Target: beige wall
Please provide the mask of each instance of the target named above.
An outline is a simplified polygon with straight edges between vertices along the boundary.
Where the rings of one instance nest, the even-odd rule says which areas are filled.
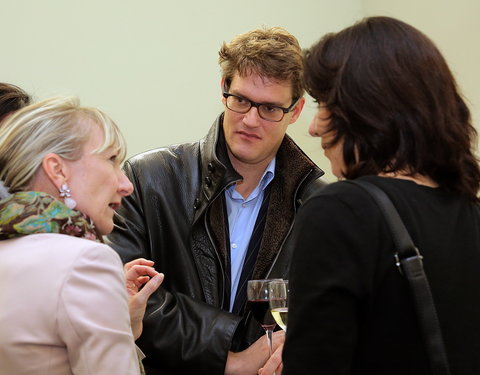
[[[127,139],[130,155],[152,148],[201,138],[221,111],[220,70],[217,63],[218,51],[223,41],[229,41],[237,34],[263,26],[283,26],[299,38],[302,45],[308,46],[324,33],[348,25],[361,15],[361,0],[343,0],[339,2],[327,0],[245,0],[238,2],[219,0],[189,1],[133,0],[17,0],[2,2],[2,29],[5,36],[2,41],[2,56],[0,60],[0,80],[20,85],[38,99],[57,94],[78,95],[84,104],[96,106],[104,110],[116,120]],[[307,138],[307,125],[309,115],[307,110],[303,120],[295,124],[301,138]]]
[[[480,0],[458,0],[454,1],[440,0],[405,0],[401,1],[391,0],[363,0],[364,12],[365,16],[384,15],[395,17],[411,24],[425,33],[435,42],[446,58],[461,90],[472,110],[474,124],[480,132],[480,45],[478,41],[480,34],[480,24],[479,20],[480,10]]]
[[[216,116],[222,109],[220,98],[220,73],[217,61],[217,52],[222,42],[239,33],[262,26],[283,26],[297,36],[302,46],[308,47],[326,32],[340,30],[366,15],[385,14],[400,18],[423,30],[435,40],[447,57],[473,107],[476,119],[480,102],[480,76],[477,70],[480,50],[474,39],[480,33],[474,16],[479,14],[477,1],[405,0],[401,2],[390,0],[288,0],[245,0],[239,3],[222,0],[189,1],[131,0],[18,0],[3,2],[1,8],[3,37],[0,64],[0,81],[11,82],[24,88],[38,99],[57,94],[78,95],[84,104],[96,106],[110,114],[123,130],[128,142],[130,155],[159,146],[195,140],[203,136]],[[327,171],[330,166],[320,153],[319,140],[308,137],[308,124],[315,110],[313,103],[308,101],[303,114],[288,131],[308,154]],[[327,173],[328,180],[335,179]]]

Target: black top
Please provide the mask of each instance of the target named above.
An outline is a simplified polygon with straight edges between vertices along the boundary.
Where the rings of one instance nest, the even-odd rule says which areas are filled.
[[[290,273],[291,301],[284,357],[285,374],[387,374],[392,375],[429,374],[428,364],[408,283],[395,266],[393,244],[389,230],[378,207],[371,196],[360,187],[343,182],[330,185],[310,200],[300,209],[291,238],[296,246]],[[371,176],[363,178],[382,188],[394,203],[414,242],[424,257],[424,267],[431,286],[453,375],[480,374],[480,208],[469,200],[437,189],[418,185],[410,181]]]

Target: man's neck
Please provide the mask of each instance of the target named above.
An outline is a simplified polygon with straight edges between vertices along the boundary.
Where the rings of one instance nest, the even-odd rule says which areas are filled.
[[[272,159],[263,161],[257,164],[251,164],[245,163],[240,161],[234,157],[229,153],[229,157],[232,165],[237,172],[243,177],[243,181],[237,182],[236,187],[237,192],[242,195],[243,198],[246,199],[258,185],[268,165]]]

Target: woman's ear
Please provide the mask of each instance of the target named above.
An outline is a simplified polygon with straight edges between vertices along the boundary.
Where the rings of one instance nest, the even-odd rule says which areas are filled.
[[[45,174],[48,178],[55,186],[57,189],[68,180],[69,174],[68,167],[64,160],[58,155],[54,153],[50,153],[45,155],[42,161],[42,168]]]

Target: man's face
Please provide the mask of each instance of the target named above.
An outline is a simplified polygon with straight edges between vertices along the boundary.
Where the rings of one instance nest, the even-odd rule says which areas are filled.
[[[255,166],[264,166],[274,158],[286,132],[288,125],[296,121],[303,107],[304,99],[300,99],[294,109],[290,112],[285,114],[282,120],[278,122],[273,122],[262,119],[258,113],[258,109],[252,106],[248,112],[244,114],[234,112],[226,107],[226,99],[222,98],[225,108],[223,128],[230,158],[234,168],[240,164]],[[242,77],[237,73],[233,78],[228,92],[258,103],[265,103],[286,108],[292,104],[292,88],[290,82],[280,82],[252,74]]]

